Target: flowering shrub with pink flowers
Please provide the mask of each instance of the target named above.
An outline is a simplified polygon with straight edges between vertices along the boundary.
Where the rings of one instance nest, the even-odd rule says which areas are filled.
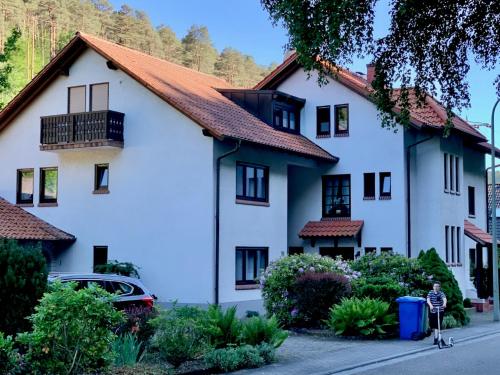
[[[340,258],[334,259],[314,254],[301,254],[281,258],[271,263],[262,275],[260,279],[260,283],[265,306],[269,315],[274,315],[283,326],[294,326],[301,325],[301,314],[296,300],[293,296],[293,289],[296,279],[306,273],[333,273],[345,276],[347,280],[352,281],[360,276],[359,272],[352,270],[348,262],[344,261]]]

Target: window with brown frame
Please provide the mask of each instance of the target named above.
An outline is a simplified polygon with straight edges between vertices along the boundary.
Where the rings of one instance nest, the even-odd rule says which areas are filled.
[[[380,199],[390,199],[392,194],[391,189],[391,173],[389,172],[381,172],[379,173],[380,183]]]
[[[344,136],[349,135],[349,108],[348,104],[344,104],[340,105],[335,105],[335,136]]]
[[[109,109],[109,83],[99,83],[90,85],[90,111],[103,111]]]
[[[375,199],[375,173],[364,173],[364,199],[366,200]]]
[[[381,247],[381,253],[393,253],[393,248],[391,247]]]
[[[78,113],[86,111],[86,85],[80,86],[68,87],[68,113]]]
[[[376,247],[365,247],[365,254],[376,254]]]
[[[102,193],[109,192],[109,164],[96,164],[95,167],[94,193]]]
[[[257,284],[257,280],[268,265],[268,248],[262,247],[236,247],[235,268],[236,285],[246,285]]]
[[[269,176],[269,167],[240,162],[237,162],[236,167],[236,199],[241,200],[264,202],[268,202]]]
[[[331,132],[330,106],[318,106],[317,108],[316,106],[317,128],[317,135],[320,136],[328,136],[332,133]]]
[[[475,187],[471,186],[468,186],[468,214],[470,217],[474,217],[475,215]]]
[[[446,263],[449,263],[450,259],[449,239],[449,227],[447,224],[445,227],[445,259]]]
[[[275,128],[279,128],[280,130],[284,130],[289,132],[298,133],[300,132],[300,113],[294,106],[283,103],[273,103],[273,123]]]
[[[34,169],[18,169],[17,172],[16,204],[33,204],[34,199],[33,195],[34,189]]]
[[[52,167],[50,168],[40,168],[40,191],[39,202],[43,204],[44,203],[57,203],[58,187],[58,167]]]
[[[323,176],[323,217],[351,217],[351,184],[350,175],[329,175],[327,176]]]
[[[300,246],[292,246],[288,248],[288,255],[294,255],[303,254],[304,252],[304,248]]]
[[[449,187],[448,184],[448,154],[446,153],[444,153],[444,188],[445,192],[448,192]]]
[[[93,263],[94,271],[96,266],[106,264],[108,261],[108,246],[94,246],[93,249]]]

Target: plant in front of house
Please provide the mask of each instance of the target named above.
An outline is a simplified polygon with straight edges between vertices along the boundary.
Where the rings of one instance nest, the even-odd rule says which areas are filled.
[[[11,374],[16,374],[19,367],[19,357],[16,350],[14,348],[14,341],[11,336],[4,337],[4,333],[0,332],[0,374],[10,375]]]
[[[275,315],[279,323],[284,326],[293,326],[298,315],[298,310],[292,295],[293,286],[297,278],[307,272],[316,273],[326,273],[331,272],[343,275],[350,281],[358,277],[359,273],[351,269],[348,263],[339,259],[334,259],[311,254],[300,254],[281,258],[271,263],[261,277],[260,281],[265,307],[269,315]]]
[[[375,277],[377,276],[364,277],[362,276],[352,283],[353,294],[355,297],[376,299],[377,298],[385,302],[389,303],[391,312],[398,312],[398,306],[396,299],[399,297],[410,294],[407,288],[400,283],[388,276],[383,276]]]
[[[452,273],[448,268],[445,263],[440,257],[435,249],[431,249],[426,252],[421,251],[418,259],[426,273],[434,280],[441,282],[441,287],[447,298],[447,308],[445,312],[445,316],[450,315],[454,318],[459,325],[465,325],[469,322],[469,318],[464,310],[462,293],[457,282]]]
[[[389,304],[378,299],[365,298],[361,299],[354,297],[347,299],[343,299],[341,303],[332,307],[330,311],[330,317],[326,323],[331,330],[337,335],[344,336],[350,336],[370,338],[384,338],[393,334],[397,326],[396,315],[389,310]]]
[[[290,294],[295,303],[296,313],[294,317],[294,324],[303,327],[320,327],[328,317],[330,307],[340,302],[342,298],[351,296],[351,285],[346,276],[331,272],[305,272],[294,281]]]
[[[46,261],[42,254],[40,245],[36,246],[26,245],[22,246],[17,242],[13,240],[4,240],[0,239],[0,299],[1,303],[0,314],[0,331],[12,335],[30,329],[30,323],[26,318],[33,313],[35,307],[45,291],[47,284],[47,278]]]
[[[117,334],[122,335],[122,334],[131,333],[135,335],[144,349],[149,344],[150,340],[154,333],[154,328],[149,322],[158,315],[157,311],[148,307],[138,306],[131,306],[124,309],[123,311],[125,315],[126,319],[123,324],[120,325],[117,330]]]
[[[50,292],[45,293],[30,320],[34,328],[31,332],[18,335],[18,341],[26,353],[24,359],[29,365],[28,373],[43,374],[73,374],[92,373],[104,371],[113,361],[114,357],[112,346],[116,338],[113,329],[123,321],[123,314],[115,309],[112,304],[115,297],[97,286],[75,290],[77,283],[64,283],[56,282],[51,285]]]
[[[130,277],[140,278],[139,271],[139,267],[138,267],[132,263],[128,262],[119,262],[116,260],[112,260],[105,264],[95,266],[93,270],[97,273],[110,274],[115,274]]]
[[[209,368],[224,372],[229,372],[244,368],[254,368],[259,367],[265,364],[265,362],[257,348],[249,345],[243,345],[243,346],[218,349],[209,352],[205,357],[205,362]]]
[[[242,324],[236,315],[236,306],[230,307],[224,311],[219,305],[210,305],[207,311],[207,322],[206,333],[208,337],[208,340],[211,346],[217,349],[236,345],[240,342]]]
[[[280,327],[276,318],[272,317],[268,319],[260,316],[255,316],[244,320],[242,325],[241,340],[242,343],[247,345],[258,346],[262,344],[266,344],[270,345],[275,349],[281,346],[288,337],[288,333]]]
[[[133,366],[139,362],[140,362],[144,354],[143,349],[143,343],[137,339],[135,335],[131,333],[126,333],[116,338],[113,344],[113,351],[115,356],[114,361],[114,365],[117,367],[129,366]]]

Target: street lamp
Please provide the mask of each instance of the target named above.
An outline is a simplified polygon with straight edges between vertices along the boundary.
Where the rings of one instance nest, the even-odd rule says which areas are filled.
[[[493,260],[492,264],[493,270],[493,292],[494,306],[493,317],[494,321],[500,321],[500,309],[498,267],[498,247],[497,243],[496,220],[496,175],[495,166],[496,154],[494,132],[494,118],[496,108],[500,101],[500,97],[495,103],[492,110],[491,121],[491,156],[492,190],[491,220],[492,226],[491,225],[492,236],[492,254]]]

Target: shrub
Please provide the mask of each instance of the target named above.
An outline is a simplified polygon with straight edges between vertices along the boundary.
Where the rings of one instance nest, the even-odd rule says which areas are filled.
[[[154,327],[149,322],[158,315],[157,310],[142,306],[133,306],[127,308],[123,311],[126,318],[125,322],[117,329],[117,334],[122,335],[128,333],[134,334],[144,348],[149,342],[154,333]]]
[[[301,254],[284,257],[272,262],[263,274],[260,280],[265,307],[269,315],[275,315],[281,325],[288,326],[293,325],[296,311],[295,302],[290,296],[291,291],[297,277],[301,276],[304,272],[319,272],[317,273],[332,272],[344,275],[350,280],[357,277],[358,273],[352,271],[348,264],[340,259],[334,259],[311,254]]]
[[[265,364],[265,360],[261,356],[259,350],[255,347],[249,345],[245,345],[240,347],[231,347],[213,350],[207,353],[205,357],[205,362],[208,367],[219,371],[228,372],[243,368],[254,368],[259,367]]]
[[[470,298],[465,298],[463,302],[464,309],[465,308],[472,308],[473,306]]]
[[[344,276],[331,272],[318,273],[310,272],[306,272],[297,278],[292,287],[291,296],[295,303],[295,319],[294,324],[299,324],[302,326],[319,326],[328,316],[330,307],[340,302],[341,298],[350,296],[351,292],[351,286],[348,279]]]
[[[50,293],[45,293],[30,319],[33,325],[33,332],[18,335],[19,342],[27,347],[26,359],[34,373],[51,374],[76,374],[97,372],[106,368],[113,360],[112,345],[116,337],[112,330],[123,321],[123,314],[115,310],[112,304],[113,296],[97,286],[76,290],[76,283],[64,283],[57,282],[52,285]]]
[[[367,279],[367,284],[377,280],[377,278],[385,278],[376,284],[381,285],[389,280],[405,289],[402,295],[409,295],[421,297],[426,296],[431,286],[426,271],[421,263],[418,259],[408,258],[399,254],[383,253],[378,255],[372,253],[363,256],[351,263],[352,269],[359,272],[362,278]]]
[[[236,314],[236,307],[234,306],[229,308],[224,312],[219,305],[212,305],[208,307],[207,316],[207,327],[206,329],[210,345],[216,348],[221,348],[238,344],[241,333],[241,323]]]
[[[241,339],[242,343],[255,346],[265,343],[269,344],[275,348],[281,346],[288,336],[287,332],[281,329],[276,318],[272,317],[268,319],[259,316],[249,318],[243,321]]]
[[[330,313],[330,317],[326,324],[338,335],[347,336],[361,336],[369,338],[382,338],[391,334],[396,326],[396,318],[395,314],[389,312],[389,304],[380,300],[367,298],[360,299],[355,297],[348,299],[343,299],[341,303],[331,308]]]
[[[398,305],[396,301],[397,298],[408,294],[408,289],[388,276],[374,277],[366,277],[368,278],[362,277],[358,278],[352,285],[353,291],[353,295],[361,299],[364,298],[379,299],[390,304],[390,312],[398,312]]]
[[[45,291],[47,283],[47,278],[46,261],[42,254],[40,245],[34,246],[21,246],[16,241],[0,239],[0,301],[2,301],[2,306],[0,309],[0,331],[4,332],[12,335],[30,329],[31,327],[27,317],[34,312],[34,308]]]
[[[143,343],[138,340],[136,336],[130,333],[127,333],[116,338],[113,344],[113,350],[115,357],[114,362],[115,366],[119,367],[126,366],[132,366],[139,362],[142,358],[141,356]]]
[[[181,307],[174,305],[171,309],[165,310],[160,313],[158,317],[154,318],[151,323],[156,330],[152,340],[152,345],[158,349],[161,356],[167,361],[175,367],[179,367],[183,363],[187,361],[196,359],[202,355],[206,350],[208,346],[208,340],[206,335],[207,319],[206,312],[196,307],[187,306]]]
[[[14,348],[14,342],[11,336],[5,337],[3,333],[0,332],[0,374],[10,374],[15,373],[18,368],[18,356],[16,351]]]
[[[138,270],[140,268],[129,262],[119,262],[115,260],[102,265],[95,265],[94,271],[98,273],[123,275],[124,276],[140,278]]]
[[[256,347],[259,352],[259,353],[265,364],[269,364],[275,361],[276,355],[276,351],[275,347],[269,344],[264,342],[256,346]]]
[[[444,315],[452,315],[460,325],[464,325],[468,323],[469,319],[464,309],[463,302],[463,297],[458,284],[452,273],[448,268],[444,262],[439,256],[435,249],[431,249],[426,252],[421,251],[418,259],[426,272],[432,279],[441,282],[441,287],[447,298],[447,308]]]
[[[443,318],[442,329],[447,329],[460,327],[462,325],[458,322],[457,322],[455,318],[451,315],[448,315]]]

